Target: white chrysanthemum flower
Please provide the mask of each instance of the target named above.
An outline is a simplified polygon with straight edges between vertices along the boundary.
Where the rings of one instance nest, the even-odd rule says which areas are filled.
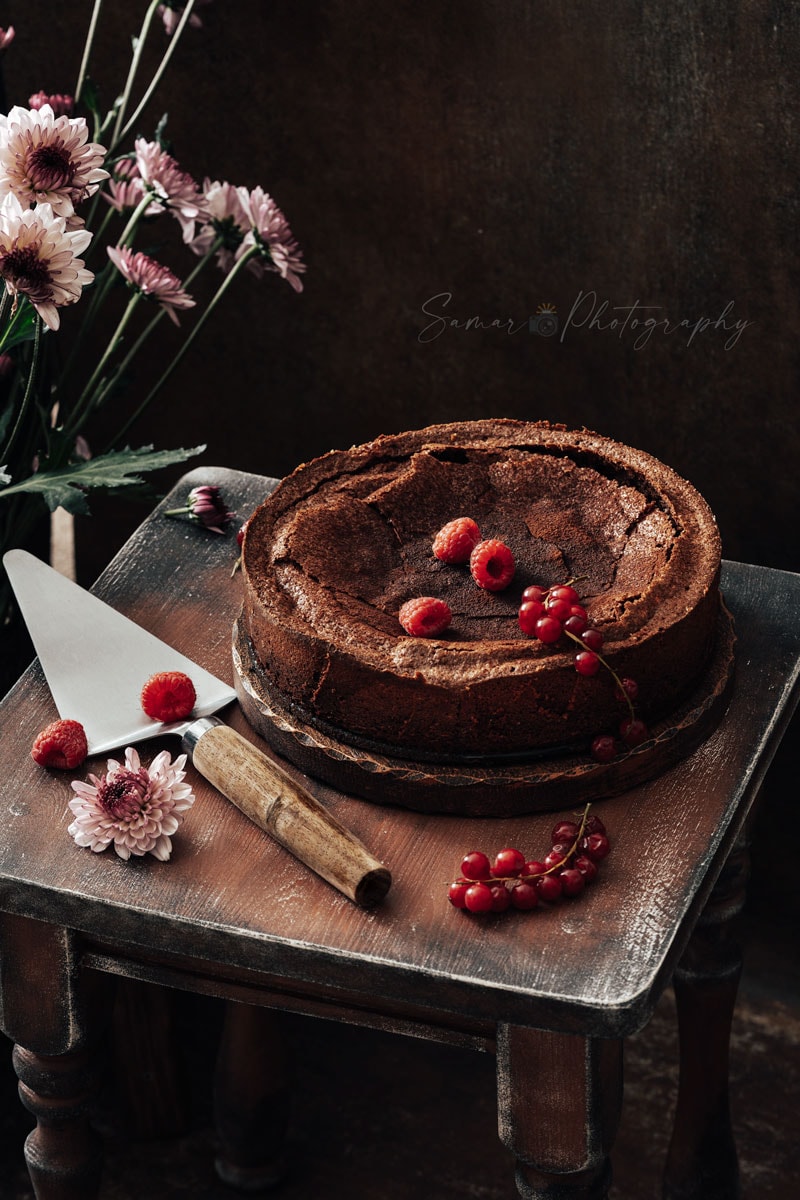
[[[70,229],[63,217],[55,215],[50,205],[43,202],[34,209],[24,208],[15,194],[8,194],[0,205],[0,273],[9,294],[27,296],[49,328],[57,331],[60,323],[58,309],[80,300],[82,288],[95,278],[78,256],[89,244],[93,235],[84,228]]]
[[[88,128],[85,120],[62,115],[57,117],[48,103],[38,109],[12,108],[7,116],[0,115],[0,199],[9,193],[16,195],[23,205],[49,203],[56,214],[68,217],[81,201],[95,192],[108,173],[102,166],[107,150],[100,144],[88,142]]]
[[[101,778],[90,774],[90,782],[75,781],[71,785],[77,796],[68,805],[76,817],[67,830],[78,845],[100,853],[113,843],[116,854],[124,860],[150,853],[163,862],[168,860],[172,850],[172,838],[195,798],[190,785],[184,782],[186,755],[180,755],[173,763],[167,751],[161,751],[148,768],[142,767],[137,750],[127,747],[124,765],[113,759],[108,760],[108,773]]]

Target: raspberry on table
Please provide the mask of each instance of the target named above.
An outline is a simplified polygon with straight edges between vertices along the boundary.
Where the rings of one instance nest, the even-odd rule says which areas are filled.
[[[418,597],[405,602],[401,607],[398,616],[400,623],[407,634],[414,637],[437,637],[449,626],[451,619],[451,611],[446,602],[434,597]]]
[[[196,690],[191,680],[184,672],[166,671],[151,676],[143,686],[141,694],[141,705],[145,713],[154,720],[165,723],[181,720],[189,716],[196,702]]]
[[[515,563],[512,551],[499,539],[488,539],[477,543],[470,556],[470,570],[473,578],[480,587],[490,591],[499,591],[508,586],[514,577]]]
[[[85,730],[79,721],[68,719],[59,719],[48,725],[36,736],[31,749],[31,757],[41,766],[63,769],[74,769],[84,761],[88,754],[88,746]]]
[[[475,521],[467,517],[459,517],[445,524],[435,535],[432,547],[434,556],[444,562],[454,564],[466,563],[469,559],[471,552],[480,540],[480,530]]]

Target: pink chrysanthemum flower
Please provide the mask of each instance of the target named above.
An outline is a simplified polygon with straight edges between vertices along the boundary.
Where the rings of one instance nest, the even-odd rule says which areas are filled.
[[[205,216],[204,201],[194,179],[188,174],[182,171],[176,161],[155,142],[149,142],[141,138],[135,141],[136,165],[146,191],[150,193],[153,200],[146,210],[146,215],[151,216],[168,210],[175,216],[182,228],[184,242],[191,242],[194,235],[195,222]]]
[[[124,210],[136,208],[144,195],[144,186],[136,162],[134,158],[123,158],[114,165],[112,173],[108,183],[108,191],[102,193],[103,198],[115,209],[120,212]]]
[[[240,189],[241,198],[251,226],[236,254],[237,260],[255,246],[259,251],[259,256],[252,259],[250,264],[257,274],[267,270],[275,271],[288,281],[296,292],[302,292],[303,285],[299,275],[307,270],[302,258],[302,252],[294,239],[285,216],[271,197],[258,186],[248,193],[245,189]]]
[[[8,194],[0,205],[0,276],[5,282],[7,292],[16,298],[20,295],[27,296],[49,328],[56,331],[61,323],[57,309],[79,301],[83,287],[95,278],[78,256],[89,244],[93,235],[84,228],[70,230],[63,217],[56,216],[49,204],[40,204],[35,209],[24,208],[15,194]]]
[[[183,289],[181,281],[172,271],[142,252],[134,252],[128,247],[108,247],[107,252],[109,257],[128,283],[142,294],[156,300],[176,325],[180,324],[176,310],[194,307],[197,302]]]
[[[173,0],[167,0],[158,6],[157,12],[162,18],[166,32],[171,37],[186,6]],[[189,19],[189,25],[196,28],[202,27],[202,21],[194,10]],[[196,0],[195,7],[210,3],[210,0]]]
[[[67,830],[78,845],[100,853],[113,843],[116,854],[124,860],[150,853],[163,862],[168,860],[172,850],[172,838],[195,798],[190,785],[184,782],[186,755],[179,755],[173,763],[168,752],[162,750],[147,769],[142,767],[137,750],[127,747],[124,765],[113,759],[108,759],[106,775],[100,778],[90,773],[89,782],[75,781],[71,786],[77,796],[68,802],[75,818]]]
[[[13,26],[10,26],[4,29],[0,26],[0,52],[6,49],[14,39],[15,35],[15,30]]]
[[[48,203],[57,215],[69,216],[80,202],[94,193],[108,174],[102,167],[106,151],[103,146],[88,141],[88,128],[85,119],[56,116],[48,103],[37,109],[26,109],[16,106],[5,116],[0,115],[0,198],[12,192],[25,205]]]
[[[31,110],[40,110],[46,105],[50,106],[56,116],[71,115],[74,108],[74,98],[67,94],[47,94],[42,90],[30,97],[28,103]]]
[[[217,239],[221,238],[222,242],[215,259],[222,270],[228,273],[235,260],[235,254],[250,229],[250,221],[242,198],[248,195],[246,189],[237,188],[227,182],[211,181],[206,178],[202,187],[207,220],[200,228],[199,233],[190,243],[191,249],[198,255],[205,255]]]

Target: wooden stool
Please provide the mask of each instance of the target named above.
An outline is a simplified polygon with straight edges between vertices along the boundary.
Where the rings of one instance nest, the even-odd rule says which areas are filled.
[[[86,1115],[97,1077],[91,1048],[110,1006],[106,989],[114,976],[163,984],[230,1000],[216,1095],[221,1177],[240,1185],[281,1172],[280,1125],[261,1162],[253,1160],[247,1130],[285,1108],[286,1066],[276,1057],[271,1008],[327,1017],[497,1052],[500,1134],[517,1158],[517,1189],[528,1200],[593,1200],[608,1195],[611,1150],[620,1107],[623,1038],[645,1025],[663,989],[675,975],[682,1044],[682,1083],[665,1189],[668,1200],[729,1200],[736,1195],[736,1165],[727,1104],[727,1044],[739,970],[726,931],[743,895],[744,857],[735,847],[761,781],[797,699],[800,638],[788,615],[800,605],[800,576],[728,562],[722,583],[740,635],[737,676],[731,707],[717,730],[689,758],[654,781],[597,804],[615,844],[598,880],[579,900],[536,912],[474,919],[450,907],[445,890],[465,849],[518,844],[536,854],[547,844],[552,815],[484,819],[426,815],[365,803],[315,783],[315,793],[393,872],[395,884],[381,907],[362,911],[300,865],[198,777],[196,803],[176,838],[172,862],[130,861],[77,849],[67,835],[68,778],[36,768],[27,755],[35,733],[55,716],[52,701],[36,664],[0,706],[0,847],[0,994],[3,1030],[14,1041],[21,1096],[38,1120],[25,1150],[37,1200],[93,1200],[102,1161]],[[218,482],[231,506],[244,515],[264,497],[272,481],[235,472],[206,470],[188,475],[137,532],[99,582],[100,595],[223,678],[231,678],[230,631],[239,606],[239,581],[231,576],[234,544],[159,516],[194,484]],[[542,1106],[530,1083],[556,1059],[561,1066]],[[258,742],[238,711],[230,723]]]

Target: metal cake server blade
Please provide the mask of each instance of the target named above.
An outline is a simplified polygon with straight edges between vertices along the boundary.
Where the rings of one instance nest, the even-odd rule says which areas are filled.
[[[139,702],[142,685],[158,671],[181,671],[191,678],[198,696],[193,718],[208,716],[237,699],[234,690],[161,640],[29,553],[13,549],[5,554],[3,561],[60,716],[81,721],[86,733],[90,754],[99,754],[166,732],[181,733],[191,722],[164,725],[146,716]]]
[[[232,688],[92,594],[23,550],[11,550],[2,557],[60,716],[81,722],[86,732],[90,754],[101,754],[153,736],[174,733],[182,737],[182,748],[199,772],[251,819],[315,871],[355,902],[366,905],[381,901],[392,881],[389,871],[302,786],[240,734],[212,715],[237,698]],[[191,677],[198,699],[190,720],[172,724],[155,723],[140,708],[141,687],[151,675],[166,670],[179,670]]]

